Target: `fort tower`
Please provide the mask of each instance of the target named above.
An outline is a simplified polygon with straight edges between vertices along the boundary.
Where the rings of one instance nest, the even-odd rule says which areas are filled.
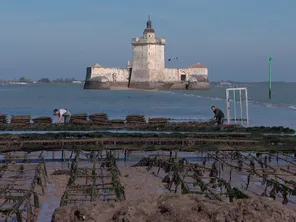
[[[143,33],[143,37],[137,38],[132,38],[133,54],[132,72],[130,81],[131,87],[138,88],[155,88],[153,87],[158,84],[156,83],[165,81],[164,69],[165,67],[165,61],[164,48],[166,43],[165,39],[161,38],[157,38],[155,35],[155,31],[152,27],[152,23],[149,16],[149,18],[146,24],[146,27]]]

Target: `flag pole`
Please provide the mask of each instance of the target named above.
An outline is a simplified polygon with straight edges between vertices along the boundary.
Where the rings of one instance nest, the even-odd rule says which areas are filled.
[[[269,99],[271,99],[271,88],[272,74],[272,58],[270,55],[269,60]]]

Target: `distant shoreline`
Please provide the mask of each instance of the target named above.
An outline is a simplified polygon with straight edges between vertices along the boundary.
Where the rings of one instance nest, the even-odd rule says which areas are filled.
[[[84,83],[85,82],[73,83],[64,83],[60,82],[48,83],[37,83],[39,82],[34,83],[30,83],[16,82],[0,82],[0,85],[83,85]]]
[[[85,82],[84,81],[66,82],[52,82],[48,83],[38,82],[31,82],[25,83],[27,82],[9,81],[0,81],[0,86],[13,85],[84,85]],[[214,81],[210,82],[211,85],[220,86],[229,86],[237,84],[258,84],[263,83],[267,84],[269,82],[247,82],[229,81]],[[296,82],[275,81],[274,81],[273,84],[277,83],[281,83],[292,84],[296,83]],[[117,90],[119,89],[114,89]]]

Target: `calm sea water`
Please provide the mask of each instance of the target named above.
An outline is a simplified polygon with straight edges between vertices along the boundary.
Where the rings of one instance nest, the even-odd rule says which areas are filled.
[[[106,112],[111,119],[124,118],[129,114],[143,114],[149,117],[167,117],[179,119],[209,120],[213,115],[210,108],[211,104],[221,108],[226,114],[225,87],[213,87],[207,91],[176,91],[172,92],[168,91],[97,91],[83,90],[82,85],[8,85],[6,86],[0,86],[0,113],[12,115],[24,115],[28,114],[33,117],[44,116],[51,116],[54,108],[64,108],[68,109],[73,113],[87,113]],[[238,87],[247,87],[250,101],[249,110],[250,125],[281,125],[296,128],[296,100],[295,96],[296,90],[296,83],[274,83],[272,91],[272,99],[268,100],[268,87],[267,83],[247,83],[245,84],[239,84]],[[237,116],[240,117],[239,104],[236,104]]]

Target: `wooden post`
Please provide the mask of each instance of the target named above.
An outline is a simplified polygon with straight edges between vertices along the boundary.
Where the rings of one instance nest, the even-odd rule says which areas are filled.
[[[128,161],[127,160],[127,152],[128,151],[124,150],[124,162]]]
[[[175,153],[175,159],[177,159],[178,155],[178,150],[176,150]]]
[[[34,194],[34,204],[35,208],[40,208],[39,200],[38,196],[36,192],[32,193]]]
[[[44,179],[44,186],[47,187],[47,179],[45,173],[46,172],[42,169],[41,168],[42,175]]]
[[[22,219],[21,211],[20,213],[19,209],[17,209],[16,212],[17,221],[20,222],[24,221]]]
[[[68,169],[70,166],[73,154],[74,151],[71,151],[71,152],[68,164]]]
[[[32,207],[30,198],[29,197],[27,208],[27,221],[32,222],[30,221],[34,221],[34,214],[32,210]]]
[[[64,163],[65,161],[65,152],[63,148],[62,153],[62,159]]]
[[[38,174],[37,179],[39,176],[39,180],[40,184],[37,185],[41,186],[42,190],[42,194],[44,195],[45,193],[42,179],[42,176],[39,167],[37,170]]]

